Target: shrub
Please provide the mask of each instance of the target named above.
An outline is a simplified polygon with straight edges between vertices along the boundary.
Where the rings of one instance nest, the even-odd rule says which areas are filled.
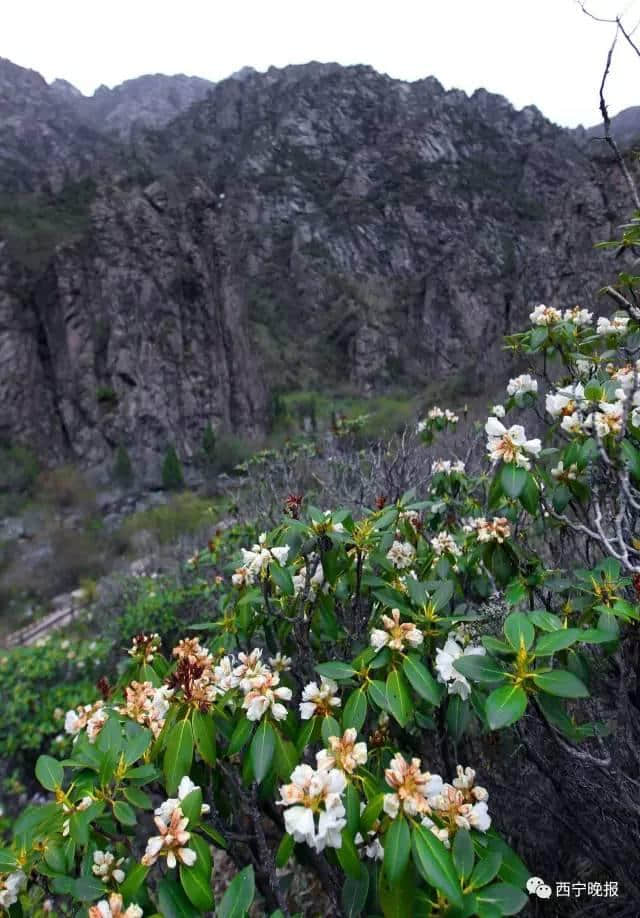
[[[170,445],[166,451],[162,467],[162,477],[163,487],[167,490],[176,490],[181,489],[184,485],[184,481],[181,463],[174,447]]]
[[[587,310],[536,306],[528,329],[507,339],[509,346],[532,362],[532,370],[509,381],[503,404],[494,406],[484,427],[484,459],[476,469],[457,457],[435,458],[424,495],[412,490],[356,514],[348,507],[322,511],[292,492],[277,525],[242,547],[223,580],[215,543],[190,560],[194,579],[179,589],[201,591],[207,610],[176,645],[149,631],[136,635],[103,701],[88,703],[67,718],[67,730],[76,737],[71,755],[62,761],[41,755],[34,770],[48,801],[28,808],[15,822],[12,846],[1,854],[15,889],[34,881],[69,907],[111,895],[112,913],[127,904],[133,914],[246,914],[258,889],[267,911],[289,912],[285,864],[311,863],[330,910],[350,914],[492,916],[519,914],[529,904],[530,870],[502,835],[518,807],[499,806],[506,788],[494,778],[510,759],[518,765],[514,801],[535,765],[564,811],[560,831],[588,839],[594,870],[603,863],[623,877],[632,898],[637,888],[634,782],[640,714],[630,697],[637,660],[640,475],[639,309],[618,290],[627,310],[596,322]],[[428,447],[459,425],[458,412],[432,405],[416,428]],[[214,901],[211,848],[226,848],[240,870],[221,902]],[[569,564],[544,548],[551,539],[573,537]],[[602,690],[603,673],[614,672],[613,698]],[[561,768],[549,768],[549,745],[559,750]],[[178,601],[162,596],[163,614],[173,614]],[[483,771],[457,764],[460,751]],[[538,880],[537,896],[549,898],[552,888]],[[625,293],[640,283],[627,277],[620,282]],[[600,715],[605,703],[612,709],[611,726]],[[630,225],[640,248],[640,217]],[[538,822],[545,799],[534,796]],[[154,828],[143,812],[155,808]],[[603,831],[611,819],[620,830]]]
[[[167,503],[138,512],[124,522],[121,534],[128,543],[136,533],[149,532],[154,540],[161,545],[175,544],[183,535],[195,535],[202,532],[207,526],[212,526],[214,519],[211,498],[202,498],[189,491],[185,491],[170,498]]]

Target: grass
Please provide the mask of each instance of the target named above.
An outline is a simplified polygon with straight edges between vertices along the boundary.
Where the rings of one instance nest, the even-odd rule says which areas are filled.
[[[189,491],[185,491],[175,495],[165,504],[135,513],[124,522],[119,535],[129,544],[137,533],[148,532],[159,545],[167,545],[177,541],[181,536],[195,535],[208,525],[213,525],[221,508],[210,498],[201,497]]]

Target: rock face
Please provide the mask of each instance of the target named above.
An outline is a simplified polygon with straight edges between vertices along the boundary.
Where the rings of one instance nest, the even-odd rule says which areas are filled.
[[[160,129],[130,128],[122,101],[110,96],[110,109],[91,128],[69,86],[47,87],[36,74],[9,65],[0,70],[0,124],[13,118],[14,133],[0,132],[0,162],[18,162],[20,179],[0,201],[0,408],[0,436],[32,443],[55,462],[69,456],[90,464],[108,463],[121,442],[153,478],[169,441],[186,460],[199,446],[205,426],[251,434],[264,428],[270,393],[276,389],[333,387],[346,384],[365,394],[397,387],[418,388],[447,377],[467,391],[490,391],[502,366],[501,335],[516,327],[535,303],[594,306],[595,292],[612,268],[592,250],[593,243],[609,237],[630,206],[611,160],[597,159],[584,134],[555,127],[532,107],[516,112],[504,98],[479,90],[472,96],[443,89],[433,77],[408,85],[365,68],[313,63],[226,79]],[[38,155],[29,160],[18,140],[27,132]],[[50,135],[60,118],[70,119],[63,139]],[[144,88],[137,112],[150,110]]]

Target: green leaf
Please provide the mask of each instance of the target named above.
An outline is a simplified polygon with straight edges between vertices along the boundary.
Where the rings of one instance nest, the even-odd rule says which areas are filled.
[[[349,876],[356,878],[360,875],[361,864],[359,858],[355,845],[346,827],[341,834],[341,844],[340,848],[335,849],[337,858],[344,872]]]
[[[506,673],[504,667],[495,660],[487,656],[478,654],[469,654],[458,657],[454,662],[453,665],[456,670],[473,681],[482,683],[493,684],[504,682],[506,678]]]
[[[413,707],[407,683],[400,670],[392,670],[388,675],[386,682],[386,696],[388,707],[392,715],[401,727],[405,727],[411,717],[413,711]]]
[[[242,716],[238,722],[229,741],[227,755],[230,757],[234,755],[244,747],[252,733],[254,726],[254,722],[248,720],[246,717]]]
[[[298,754],[295,745],[290,741],[285,739],[276,728],[275,733],[276,744],[275,742],[274,762],[277,775],[283,781],[288,782],[291,774],[298,763]]]
[[[539,657],[551,655],[558,651],[565,649],[581,639],[582,635],[586,632],[578,628],[566,628],[543,635],[538,641],[535,648],[535,655]]]
[[[336,719],[330,716],[325,716],[322,720],[321,734],[323,742],[327,745],[331,736],[335,736],[339,737],[343,734],[340,725]]]
[[[180,884],[171,878],[165,877],[158,885],[158,909],[163,918],[199,918],[200,912],[193,906],[188,898],[185,894]]]
[[[358,829],[360,820],[360,796],[354,782],[348,782],[346,787],[345,798],[345,806],[347,822],[347,828],[351,837],[354,837]]]
[[[512,612],[506,619],[503,626],[503,631],[508,642],[515,651],[519,650],[522,643],[527,650],[532,646],[535,636],[535,629],[524,612]]]
[[[347,875],[343,886],[341,898],[343,911],[346,918],[356,918],[363,910],[366,904],[369,888],[369,873],[364,864],[360,864],[360,873],[357,878]]]
[[[131,869],[123,882],[117,889],[123,897],[124,901],[127,902],[134,898],[139,889],[141,888],[150,869],[150,868],[139,863],[135,863]]]
[[[469,721],[470,715],[469,705],[468,701],[464,700],[457,694],[453,694],[449,696],[446,717],[446,724],[447,730],[455,742],[459,741],[463,734]]]
[[[200,822],[202,812],[203,796],[202,791],[200,787],[196,787],[182,799],[180,805],[184,815],[189,821],[189,831]]]
[[[628,463],[631,474],[636,480],[640,480],[640,452],[633,446],[629,440],[625,438],[621,444],[621,451],[627,463]]]
[[[193,715],[192,720],[192,726],[196,748],[199,754],[205,763],[213,767],[216,763],[216,753],[215,730],[212,718],[209,714],[196,710]]]
[[[5,847],[0,850],[0,873],[9,873],[17,867],[17,861],[13,852]]]
[[[294,850],[295,846],[295,842],[292,836],[286,833],[285,833],[277,850],[275,858],[276,867],[282,868],[286,865]]]
[[[500,473],[500,482],[503,492],[509,497],[513,499],[517,499],[524,487],[527,479],[527,474],[526,470],[517,466],[512,462],[507,464],[503,464]]]
[[[509,684],[492,691],[485,702],[485,711],[490,729],[495,730],[512,724],[522,717],[527,707],[527,695],[521,686]]]
[[[229,886],[218,908],[218,918],[242,918],[248,911],[253,901],[255,894],[255,883],[253,867],[249,865],[237,874]]]
[[[62,786],[64,771],[62,765],[55,759],[47,755],[41,755],[36,762],[35,773],[37,779],[44,788],[50,791],[54,791]]]
[[[357,731],[361,730],[366,718],[367,708],[366,692],[363,686],[351,693],[345,705],[342,718],[343,729],[354,727]]]
[[[522,910],[528,901],[528,897],[526,893],[514,886],[508,883],[498,883],[487,887],[476,893],[476,899],[479,905],[493,905],[500,909],[501,915],[505,916],[516,915]]]
[[[118,822],[126,826],[132,826],[136,824],[137,820],[134,809],[127,803],[123,801],[116,801],[113,806],[113,813]]]
[[[378,818],[383,806],[385,793],[379,793],[372,798],[365,807],[360,815],[360,830],[363,837],[372,829]]]
[[[528,511],[534,517],[539,509],[539,490],[535,480],[531,474],[527,472],[526,475],[525,483],[519,496],[519,500],[524,509]]]
[[[89,902],[97,900],[105,895],[105,888],[101,881],[96,877],[87,875],[77,878],[74,883],[74,894],[76,898],[84,902]]]
[[[432,675],[416,655],[410,654],[405,659],[403,663],[403,671],[409,682],[418,695],[435,706],[439,705],[442,695],[442,690]]]
[[[589,696],[588,690],[582,681],[573,674],[563,670],[555,670],[545,673],[534,673],[533,680],[536,685],[543,691],[556,696],[568,698],[580,698]]]
[[[283,594],[289,596],[294,595],[294,587],[291,575],[287,569],[282,567],[277,562],[271,562],[269,565],[269,572],[274,582]]]
[[[211,886],[211,878],[198,869],[197,870],[197,860],[193,867],[187,867],[183,864],[180,864],[180,880],[184,891],[193,905],[201,911],[209,911],[213,910],[215,904]]]
[[[338,661],[331,661],[316,665],[315,670],[321,675],[338,681],[340,680],[352,678],[356,673],[355,669],[348,664]]]
[[[153,739],[153,735],[150,730],[142,727],[136,723],[128,722],[125,730],[126,736],[126,742],[123,751],[125,764],[129,767],[142,757],[150,745]]]
[[[534,625],[544,631],[551,632],[561,629],[563,626],[562,620],[556,615],[545,610],[536,610],[529,613],[529,621]]]
[[[171,796],[175,794],[182,777],[189,774],[192,762],[194,748],[192,728],[188,719],[184,718],[173,725],[169,733],[163,763],[163,768],[167,793]]]
[[[455,835],[452,851],[453,861],[460,877],[465,880],[470,876],[474,862],[474,849],[470,834],[466,829],[458,829]]]
[[[451,855],[440,841],[426,828],[422,826],[415,826],[412,833],[412,849],[414,862],[420,874],[427,882],[445,895],[453,905],[462,908],[463,900],[459,879],[453,863]]]
[[[408,823],[404,816],[400,815],[392,821],[384,837],[384,853],[383,866],[390,884],[394,884],[405,872],[411,851],[411,835]]]
[[[271,765],[275,748],[275,733],[273,727],[266,717],[263,717],[254,735],[250,749],[250,758],[253,771],[256,782],[260,784],[267,774]]]
[[[502,855],[496,851],[489,851],[476,865],[469,880],[469,886],[474,889],[480,888],[486,885],[494,879],[500,868],[502,861]]]
[[[369,699],[383,711],[388,712],[389,710],[386,693],[386,684],[380,680],[371,680],[368,685],[367,690]]]

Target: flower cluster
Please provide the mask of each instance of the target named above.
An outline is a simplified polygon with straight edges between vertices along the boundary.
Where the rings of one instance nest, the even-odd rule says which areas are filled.
[[[268,548],[266,544],[267,537],[265,532],[259,535],[258,543],[254,544],[251,549],[241,548],[243,563],[232,576],[232,583],[236,586],[252,585],[257,578],[265,576],[269,565],[273,561],[285,565],[289,554],[289,545]]]
[[[173,691],[166,686],[156,687],[149,681],[141,683],[134,681],[125,687],[125,704],[117,709],[119,713],[150,729],[155,737],[159,735],[164,725]]]
[[[535,378],[528,374],[523,374],[510,380],[507,386],[507,393],[511,396],[522,396],[528,393],[536,394],[538,390],[538,383]]]
[[[329,737],[329,749],[318,752],[316,758],[318,768],[328,770],[336,768],[348,775],[352,775],[359,766],[366,764],[368,755],[366,742],[356,742],[357,732],[355,728],[348,728],[341,737],[333,735]]]
[[[475,532],[479,542],[485,543],[494,541],[500,543],[502,543],[511,536],[511,527],[509,522],[506,517],[494,517],[490,521],[484,517],[476,517],[468,520],[463,527],[463,530],[468,533]]]
[[[329,585],[325,581],[324,572],[321,561],[315,555],[310,557],[308,566],[303,564],[299,571],[292,577],[294,589],[294,595],[297,597],[308,588],[307,599],[312,602],[316,597],[319,590],[326,592]]]
[[[420,758],[413,758],[409,764],[402,755],[398,753],[392,758],[389,766],[385,771],[385,779],[388,785],[393,789],[393,793],[385,793],[383,805],[384,812],[394,820],[402,810],[407,816],[413,816],[430,813],[429,797],[439,793],[443,785],[441,777],[430,773],[420,771],[421,763]]]
[[[23,871],[18,870],[7,874],[0,874],[0,907],[7,910],[17,902],[19,893],[25,888],[27,880],[26,876]]]
[[[125,873],[120,866],[124,863],[124,857],[117,859],[112,852],[97,850],[93,854],[92,874],[100,878],[103,883],[107,884],[113,881],[120,884],[124,881]]]
[[[290,701],[292,697],[292,692],[290,688],[280,685],[280,676],[278,671],[272,671],[262,660],[262,649],[256,648],[248,655],[243,653],[239,654],[240,664],[234,669],[232,678],[244,693],[242,708],[246,710],[247,719],[251,721],[259,721],[268,710],[276,721],[280,721],[286,719],[287,711],[281,701]]]
[[[75,736],[85,729],[89,742],[94,744],[101,730],[108,718],[108,713],[104,706],[103,700],[99,700],[92,704],[82,705],[70,710],[66,712],[64,726],[67,733]]]
[[[160,647],[161,641],[158,633],[154,633],[150,634],[140,633],[133,638],[132,645],[127,653],[142,663],[151,663]]]
[[[404,651],[407,645],[414,648],[422,644],[424,639],[422,632],[418,630],[413,622],[400,622],[400,611],[395,607],[391,612],[391,616],[383,615],[381,620],[385,629],[373,629],[370,636],[370,644],[377,652],[386,646],[393,650]]]
[[[404,569],[412,566],[415,556],[415,548],[408,542],[402,542],[394,540],[386,556],[396,569]]]
[[[144,866],[153,866],[160,857],[166,857],[168,868],[174,868],[178,862],[188,866],[193,866],[197,858],[196,852],[187,846],[191,835],[186,829],[188,818],[184,816],[180,804],[180,799],[170,798],[154,811],[154,822],[159,834],[148,839],[146,849],[141,861]]]
[[[629,316],[617,314],[610,318],[604,317],[597,318],[596,331],[599,336],[607,336],[611,335],[616,337],[625,335],[628,329],[628,325],[630,320]]]
[[[433,813],[444,825],[438,826],[431,820],[425,822],[440,839],[449,847],[449,840],[458,828],[469,830],[473,828],[484,833],[489,829],[491,822],[487,807],[488,793],[484,787],[475,785],[475,770],[457,765],[457,776],[451,784],[444,784],[439,792],[428,800]]]
[[[455,473],[464,474],[465,470],[465,463],[462,461],[456,461],[440,459],[433,462],[432,465],[432,474],[436,474],[440,473],[449,474]]]
[[[458,557],[461,553],[461,549],[455,541],[452,535],[444,530],[430,540],[431,546],[437,558],[446,553]]]
[[[342,844],[341,833],[346,824],[345,808],[342,799],[346,786],[345,774],[337,768],[328,769],[320,767],[313,769],[309,764],[301,764],[294,769],[290,777],[291,783],[282,786],[280,790],[281,799],[276,803],[287,808],[284,813],[285,830],[298,842],[304,842],[319,853],[327,847],[340,848]],[[318,814],[317,824],[315,818]]]
[[[490,416],[486,422],[485,429],[487,436],[487,451],[490,458],[494,463],[501,461],[508,463],[514,463],[522,468],[529,469],[531,465],[530,456],[538,457],[542,447],[540,439],[527,440],[524,428],[520,425],[514,425],[507,429],[496,417]]]
[[[303,688],[302,701],[299,706],[301,719],[308,720],[314,716],[328,716],[333,714],[333,709],[341,705],[341,698],[337,695],[338,689],[337,683],[333,680],[322,676],[320,686],[315,681],[308,684]]]
[[[88,912],[88,918],[142,918],[143,914],[143,909],[135,903],[131,904],[125,909],[124,906],[123,897],[117,893],[111,893],[108,900],[101,900],[95,905],[89,907]]]

